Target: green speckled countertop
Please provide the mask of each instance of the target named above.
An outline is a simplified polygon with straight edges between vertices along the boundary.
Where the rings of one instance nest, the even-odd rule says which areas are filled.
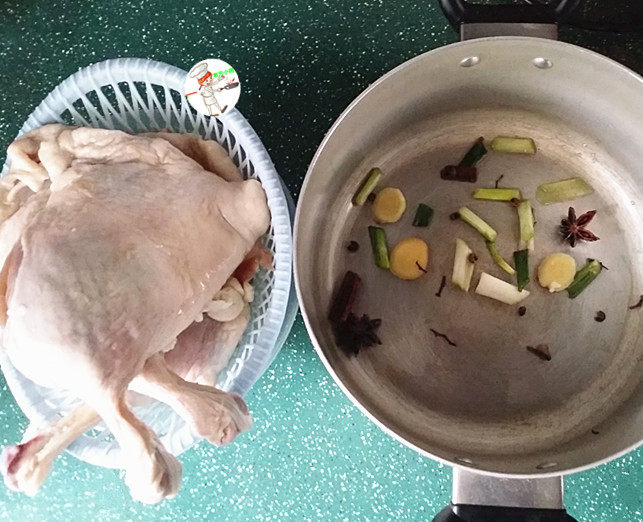
[[[311,156],[332,122],[356,95],[387,70],[420,53],[456,40],[434,1],[314,0],[185,1],[33,2],[2,1],[3,20],[0,26],[0,150],[4,150],[31,111],[56,84],[82,66],[108,58],[134,56],[161,60],[185,69],[201,58],[221,57],[233,65],[241,77],[243,92],[238,106],[262,139],[282,177],[296,197]],[[328,520],[429,520],[450,498],[450,470],[414,453],[378,430],[348,401],[324,370],[311,345],[302,322],[299,318],[282,352],[246,398],[255,417],[255,428],[228,448],[216,449],[204,442],[180,457],[184,467],[182,489],[175,499],[150,507],[133,502],[116,471],[94,468],[66,455],[56,460],[53,472],[38,495],[32,499],[0,487],[0,520],[302,520],[322,518]],[[566,507],[579,520],[614,521],[643,521],[643,452],[639,450],[608,464],[566,479]],[[643,37],[632,35],[609,35],[564,29],[560,38],[602,52],[641,73],[643,69]],[[27,422],[0,379],[0,445],[18,441]]]

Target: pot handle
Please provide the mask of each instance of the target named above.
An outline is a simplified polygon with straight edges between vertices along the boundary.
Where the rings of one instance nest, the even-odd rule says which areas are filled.
[[[524,24],[556,24],[565,22],[579,5],[580,0],[560,0],[556,5],[548,5],[539,3],[519,4],[473,4],[466,0],[438,0],[442,10],[454,29],[459,32],[462,23],[501,23]]]
[[[497,506],[486,506],[458,505],[450,504],[439,513],[433,520],[433,522],[514,522],[518,521],[541,522],[578,522],[573,518],[567,514],[565,510],[537,509],[503,507]]]
[[[563,506],[563,498],[562,477],[552,477],[529,479],[522,479],[493,477],[471,472],[457,466],[453,471],[453,491],[451,503],[434,518],[432,522],[513,522],[517,521],[544,522],[576,522],[574,518],[567,514]]]

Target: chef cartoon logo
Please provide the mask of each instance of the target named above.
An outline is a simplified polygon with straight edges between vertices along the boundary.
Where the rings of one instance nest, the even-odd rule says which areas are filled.
[[[191,106],[197,111],[210,116],[220,116],[231,110],[238,101],[240,94],[240,83],[236,71],[227,63],[218,59],[207,59],[199,62],[190,69],[185,81],[184,92]]]

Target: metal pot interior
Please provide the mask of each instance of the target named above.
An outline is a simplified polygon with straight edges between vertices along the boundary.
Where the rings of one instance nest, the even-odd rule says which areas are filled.
[[[380,426],[416,450],[442,460],[484,472],[534,476],[566,473],[623,453],[641,441],[643,426],[641,377],[643,366],[642,310],[627,309],[643,292],[643,102],[643,81],[633,73],[603,57],[561,42],[524,38],[493,38],[456,44],[424,54],[395,69],[365,91],[338,120],[321,145],[311,165],[299,201],[295,241],[296,273],[300,302],[311,337],[324,363],[345,392]],[[463,223],[447,217],[465,203],[499,231],[498,248],[509,260],[519,238],[515,211],[506,204],[472,201],[472,187],[491,187],[502,174],[501,186],[518,188],[535,203],[537,252],[531,257],[532,281],[526,316],[519,317],[516,306],[503,305],[472,293],[482,270],[511,281],[491,260],[479,235]],[[386,227],[389,245],[411,234],[424,238],[430,246],[430,272],[415,282],[401,281],[373,264],[366,226],[373,223],[369,208],[353,208],[350,198],[367,172],[376,165],[385,173],[380,186],[399,186],[407,198],[407,212],[399,223]],[[327,315],[333,293],[346,269],[356,271],[366,283],[355,311],[382,318],[381,345],[349,358],[336,347]],[[535,189],[540,183],[581,175],[595,188],[594,194],[570,203],[579,211],[598,209],[593,230],[601,240],[578,246],[570,252],[556,232],[569,204],[541,205],[535,202]],[[550,295],[536,283],[535,266],[547,253],[569,251],[581,266],[587,257],[598,258],[609,268],[578,299],[570,300],[565,293]],[[498,135],[531,136],[539,148],[535,156],[489,154],[479,166],[479,181],[474,185],[440,180],[439,169],[458,160],[475,138]],[[435,294],[443,275],[450,279],[455,236],[464,239],[479,256],[469,295],[447,286],[439,298]],[[411,228],[412,215],[419,201],[434,207],[435,215],[429,229]],[[553,360],[543,362],[525,350],[527,345],[548,343]],[[430,328],[446,333],[458,346],[451,346],[431,333]],[[351,239],[362,245],[355,254],[344,248]],[[602,324],[593,320],[598,309],[608,317]]]

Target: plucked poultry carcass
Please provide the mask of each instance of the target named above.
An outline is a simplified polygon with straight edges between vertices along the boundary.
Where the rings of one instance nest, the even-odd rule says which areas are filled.
[[[3,348],[18,370],[41,386],[67,390],[83,403],[48,426],[30,426],[21,444],[3,449],[1,467],[7,486],[33,495],[48,473],[54,457],[84,431],[102,419],[120,446],[127,483],[134,498],[149,504],[177,494],[182,468],[149,428],[132,412],[129,397],[135,391],[171,405],[202,436],[215,444],[226,444],[251,425],[250,415],[242,397],[215,388],[216,374],[225,364],[247,325],[252,288],[249,282],[260,264],[267,267],[272,259],[257,243],[269,226],[269,212],[261,185],[255,180],[245,180],[219,144],[186,135],[161,133],[133,136],[122,132],[49,124],[16,140],[9,148],[10,171],[0,182],[0,320]]]

